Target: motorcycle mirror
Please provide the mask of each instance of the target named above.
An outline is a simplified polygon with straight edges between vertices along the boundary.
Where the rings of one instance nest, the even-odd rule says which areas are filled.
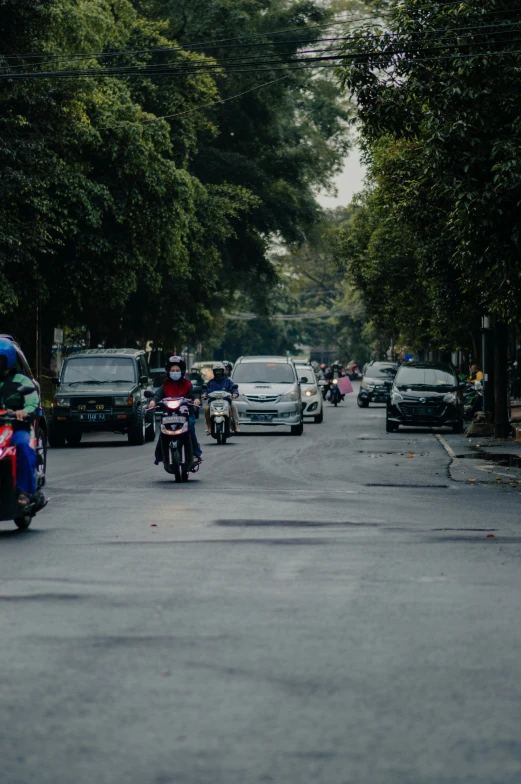
[[[144,397],[148,399],[153,398],[154,396],[154,394],[152,390],[145,390],[144,393]]]
[[[139,383],[142,384],[147,384],[149,380],[147,375],[141,375],[139,378]]]
[[[57,377],[52,377],[51,382],[54,386],[58,386],[59,384],[59,378]]]

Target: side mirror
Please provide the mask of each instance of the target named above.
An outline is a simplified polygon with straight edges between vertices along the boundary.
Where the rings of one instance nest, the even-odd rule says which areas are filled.
[[[145,385],[143,384],[147,384],[149,381],[149,380],[148,376],[144,375],[143,375],[139,377],[139,383]]]
[[[51,382],[54,386],[58,386],[60,382],[58,377],[52,377]]]
[[[144,397],[148,399],[150,399],[154,397],[154,394],[152,390],[145,390],[144,393]]]

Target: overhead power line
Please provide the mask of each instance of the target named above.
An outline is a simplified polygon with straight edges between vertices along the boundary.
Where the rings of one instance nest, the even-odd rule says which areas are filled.
[[[241,311],[234,313],[228,313],[224,316],[229,320],[240,320],[244,321],[255,320],[285,321],[300,320],[314,320],[339,316],[348,315],[354,316],[361,315],[365,310],[361,307],[356,308],[343,308],[325,311],[314,312],[316,311],[292,314],[259,315],[251,312],[245,312]]]

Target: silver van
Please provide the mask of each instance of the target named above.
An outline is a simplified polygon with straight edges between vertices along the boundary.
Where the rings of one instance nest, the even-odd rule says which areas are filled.
[[[238,358],[232,373],[233,381],[239,385],[239,396],[236,402],[239,413],[239,422],[241,427],[245,425],[264,426],[282,426],[291,428],[292,435],[301,435],[303,431],[303,416],[300,384],[294,364],[290,358],[274,356],[248,356]]]

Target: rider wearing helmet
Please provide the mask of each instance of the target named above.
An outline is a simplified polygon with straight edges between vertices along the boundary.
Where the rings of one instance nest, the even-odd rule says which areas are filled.
[[[29,377],[17,372],[15,367],[17,358],[16,348],[10,339],[0,338],[0,409],[12,411],[16,419],[13,425],[13,436],[10,444],[16,447],[17,479],[18,501],[20,507],[25,507],[30,501],[36,490],[36,451],[31,447],[32,424],[37,414],[39,407],[39,397],[36,389],[29,395],[22,395],[17,391],[22,386],[34,387],[34,383]]]
[[[223,363],[225,374],[226,377],[230,377],[233,367],[233,363],[232,363],[228,361],[224,361]]]
[[[213,378],[203,386],[203,398],[206,400],[209,393],[217,391],[222,391],[229,392],[235,400],[238,396],[238,386],[225,372],[225,365],[222,363],[215,363],[212,368]],[[209,435],[211,431],[210,410],[209,405],[206,405],[204,410],[207,429],[205,434]],[[232,419],[235,431],[239,433],[238,420],[238,413],[235,404],[232,403]]]
[[[167,377],[160,388],[156,392],[153,399],[149,402],[149,408],[154,408],[164,397],[181,397],[192,398],[196,405],[201,405],[201,401],[193,394],[193,386],[190,380],[186,378],[186,364],[180,356],[174,354],[169,356],[165,365],[165,369]],[[190,413],[189,422],[189,427],[192,440],[194,456],[194,465],[201,462],[202,451],[196,437],[195,426],[195,416]],[[163,460],[160,439],[158,439],[155,452],[155,464],[157,465]]]

